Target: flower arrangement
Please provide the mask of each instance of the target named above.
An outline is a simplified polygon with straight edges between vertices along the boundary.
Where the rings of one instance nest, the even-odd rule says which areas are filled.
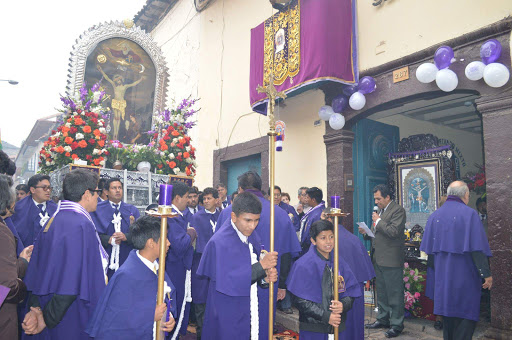
[[[469,172],[463,177],[463,181],[466,182],[470,190],[475,192],[479,195],[485,193],[486,189],[486,185],[485,166],[477,164],[474,165],[478,168],[478,172]]]
[[[404,265],[404,271],[403,269],[404,277],[403,279],[405,286],[404,294],[405,308],[411,312],[419,305],[418,301],[424,289],[424,286],[421,282],[425,281],[424,274],[425,276],[425,272],[419,272],[418,269],[411,269],[406,261]]]
[[[108,111],[102,107],[101,103],[105,93],[99,90],[99,83],[95,84],[89,91],[84,83],[81,89],[72,97],[60,97],[64,107],[61,111],[63,113],[58,122],[60,124],[56,130],[53,130],[51,136],[44,143],[40,153],[40,172],[47,173],[73,162],[75,160],[84,160],[90,165],[103,166],[108,152],[105,148],[107,138],[105,126],[104,116]]]

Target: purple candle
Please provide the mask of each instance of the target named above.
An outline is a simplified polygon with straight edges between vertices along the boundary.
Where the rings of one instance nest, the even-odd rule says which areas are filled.
[[[331,196],[331,208],[335,208],[339,209],[340,207],[340,196]]]
[[[162,206],[171,206],[172,204],[172,190],[173,186],[169,184],[161,184],[160,186],[159,201],[159,205]]]

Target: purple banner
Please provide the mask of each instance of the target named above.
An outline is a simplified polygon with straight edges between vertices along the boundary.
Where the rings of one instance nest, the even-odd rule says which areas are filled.
[[[271,73],[274,77],[274,81],[277,91],[284,91],[289,97],[298,94],[310,88],[317,87],[326,82],[335,82],[349,84],[355,84],[358,80],[358,75],[355,26],[356,28],[355,0],[293,0],[285,11],[279,12],[255,28],[251,30],[250,102],[254,111],[265,114],[268,100],[265,93],[258,93],[256,89],[259,85],[268,86]]]
[[[6,287],[2,285],[0,285],[0,305],[1,307],[3,303],[10,291],[10,288]]]

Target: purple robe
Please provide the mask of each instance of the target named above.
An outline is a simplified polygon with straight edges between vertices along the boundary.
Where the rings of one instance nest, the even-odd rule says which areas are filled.
[[[32,257],[28,267],[25,282],[29,291],[38,297],[42,310],[55,294],[64,295],[75,295],[76,299],[70,306],[60,323],[53,329],[46,328],[39,334],[33,336],[23,335],[23,339],[90,339],[89,335],[85,333],[86,326],[105,287],[105,275],[99,250],[99,240],[93,223],[86,217],[78,212],[66,210],[60,212],[54,216],[53,221],[46,225],[47,231],[42,230],[35,242]]]
[[[142,262],[136,254],[136,250],[132,250],[125,262],[114,275],[107,285],[88,324],[86,332],[95,339],[153,339],[153,329],[158,283],[158,276]],[[176,314],[176,290],[166,273],[165,280],[171,289],[170,310],[174,317]],[[164,300],[169,301],[167,295]]]
[[[352,309],[347,312],[346,327],[344,331],[340,333],[340,339],[353,340],[364,339],[364,282],[370,280],[375,277],[373,265],[366,249],[359,238],[347,230],[341,225],[339,225],[339,256],[350,268],[360,286],[361,296],[355,298],[353,304]]]
[[[312,224],[317,221],[321,219],[321,213],[325,208],[325,204],[322,200],[322,202],[313,208],[305,214],[300,221],[301,227],[303,223],[304,225],[303,230],[301,236],[300,234],[301,246],[302,250],[301,255],[307,253],[309,249],[311,244],[309,232]]]
[[[170,247],[166,257],[166,263],[165,270],[171,279],[176,289],[177,309],[176,320],[178,320],[181,311],[185,293],[186,270],[191,270],[194,250],[192,245],[190,236],[186,233],[188,223],[184,216],[180,216],[168,219],[168,239],[170,243]],[[179,331],[182,334],[186,334],[190,307],[190,303],[187,303],[185,308],[183,321],[180,330],[175,329],[173,332]],[[173,209],[174,212],[178,212]]]
[[[20,254],[23,250],[25,248],[23,242],[20,237],[17,230],[10,217],[8,219],[7,217],[4,221],[7,226],[11,231],[16,241],[16,248],[17,256],[19,257]]]
[[[287,280],[287,286],[289,291],[294,295],[300,298],[322,304],[322,279],[326,263],[333,269],[333,255],[331,251],[329,262],[324,259],[317,253],[316,246],[312,246],[303,256],[294,263]],[[339,299],[349,296],[349,297],[358,298],[362,296],[362,291],[356,277],[352,272],[348,264],[340,257],[339,260],[339,273],[344,278],[345,286],[345,291],[339,293]],[[327,340],[329,334],[304,331],[300,330],[300,340]]]
[[[40,212],[39,209],[34,202],[31,195],[29,195],[16,203],[15,208],[15,212],[11,217],[12,223],[16,228],[24,246],[29,246],[34,244],[34,241],[42,228],[40,224],[41,217],[39,216]],[[57,208],[57,205],[51,200],[46,201],[46,211],[49,217],[53,215]]]
[[[209,280],[208,293],[202,333],[204,338],[210,340],[243,339],[250,339],[250,307],[251,269],[251,257],[248,244],[243,243],[231,224],[231,220],[227,220],[223,226],[212,237],[204,249],[197,273]],[[258,258],[261,250],[258,237],[254,232],[249,239]],[[258,293],[259,311],[260,319],[262,308],[268,309],[268,294],[267,301],[262,301]],[[260,320],[260,338],[267,335],[267,328],[262,329]]]
[[[275,208],[275,249],[278,253],[278,259],[277,270],[280,274],[280,260],[283,255],[289,253],[295,258],[300,251],[300,245],[297,238],[296,233],[290,219],[285,211],[276,205]],[[262,204],[262,210],[259,223],[255,230],[261,243],[262,249],[269,251],[270,239],[270,202],[264,198],[261,192],[252,190],[245,190],[256,195]],[[268,312],[269,290],[258,287],[258,296],[260,305],[259,312],[259,319],[260,339],[266,339],[267,333],[260,331],[263,329],[268,329],[268,320],[269,316]],[[228,225],[225,220],[231,220],[232,207],[230,205],[222,211],[217,224],[217,230],[222,222],[222,228]],[[277,297],[278,281],[274,285],[274,314],[277,304]],[[224,221],[222,219],[227,217]]]
[[[212,214],[215,221],[217,220],[220,213],[217,209],[214,214],[207,213],[204,209],[194,214],[190,222],[190,226],[196,230],[197,234],[196,247],[192,264],[192,298],[194,303],[201,304],[206,303],[208,290],[208,281],[206,278],[197,276],[197,271],[205,246],[213,235],[213,227],[211,221]]]
[[[463,203],[458,197],[448,196],[446,203],[434,212],[428,219],[420,249],[429,255],[434,254],[434,314],[478,321],[479,316],[482,280],[472,259],[471,252],[479,251],[490,257],[491,253],[485,231],[477,212]]]
[[[115,211],[108,199],[104,201],[99,203],[98,202],[96,212],[90,213],[99,234],[101,234],[112,236],[115,232],[114,224],[112,223],[114,212]],[[121,224],[121,231],[125,234],[129,234],[130,224],[130,216],[134,216],[135,220],[140,217],[140,212],[135,206],[120,201],[119,211],[122,219]],[[119,258],[119,265],[121,266],[127,258],[133,247],[125,241],[120,243]],[[105,249],[110,257],[111,256],[112,250],[112,245],[109,244]],[[108,268],[108,278],[110,279],[113,275],[116,272]]]
[[[300,220],[296,211],[292,206],[283,202],[281,202],[277,205],[281,208],[288,214],[296,231],[300,231]]]

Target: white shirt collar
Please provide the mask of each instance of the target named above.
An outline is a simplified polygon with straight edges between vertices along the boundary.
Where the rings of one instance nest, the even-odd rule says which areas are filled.
[[[42,204],[44,209],[45,211],[46,209],[46,201],[45,201],[41,203],[36,202],[32,197],[32,199],[36,207],[38,207],[39,204]]]
[[[172,209],[174,209],[179,215],[183,216],[183,214],[173,203],[172,205]]]
[[[114,203],[115,204],[117,204],[109,200],[109,202],[112,208],[115,209]],[[121,200],[119,203],[117,203],[119,209],[121,206],[122,201]]]
[[[151,262],[147,259],[144,257],[140,255],[139,250],[137,250],[136,253],[139,259],[153,272],[154,272],[154,270],[158,271],[159,267],[159,265],[157,261]]]
[[[392,201],[390,201],[387,206],[383,209],[382,213],[387,209]]]
[[[217,208],[212,212],[208,211],[210,210],[204,209],[204,211],[208,214],[212,214],[212,215],[216,213],[217,212]]]
[[[197,213],[199,210],[197,205],[195,208],[188,207],[189,211],[193,214],[195,213],[194,210],[195,209],[197,209]]]
[[[244,235],[241,233],[233,222],[232,220],[231,223],[232,226],[235,230],[241,241],[246,244],[248,243],[248,237]]]

